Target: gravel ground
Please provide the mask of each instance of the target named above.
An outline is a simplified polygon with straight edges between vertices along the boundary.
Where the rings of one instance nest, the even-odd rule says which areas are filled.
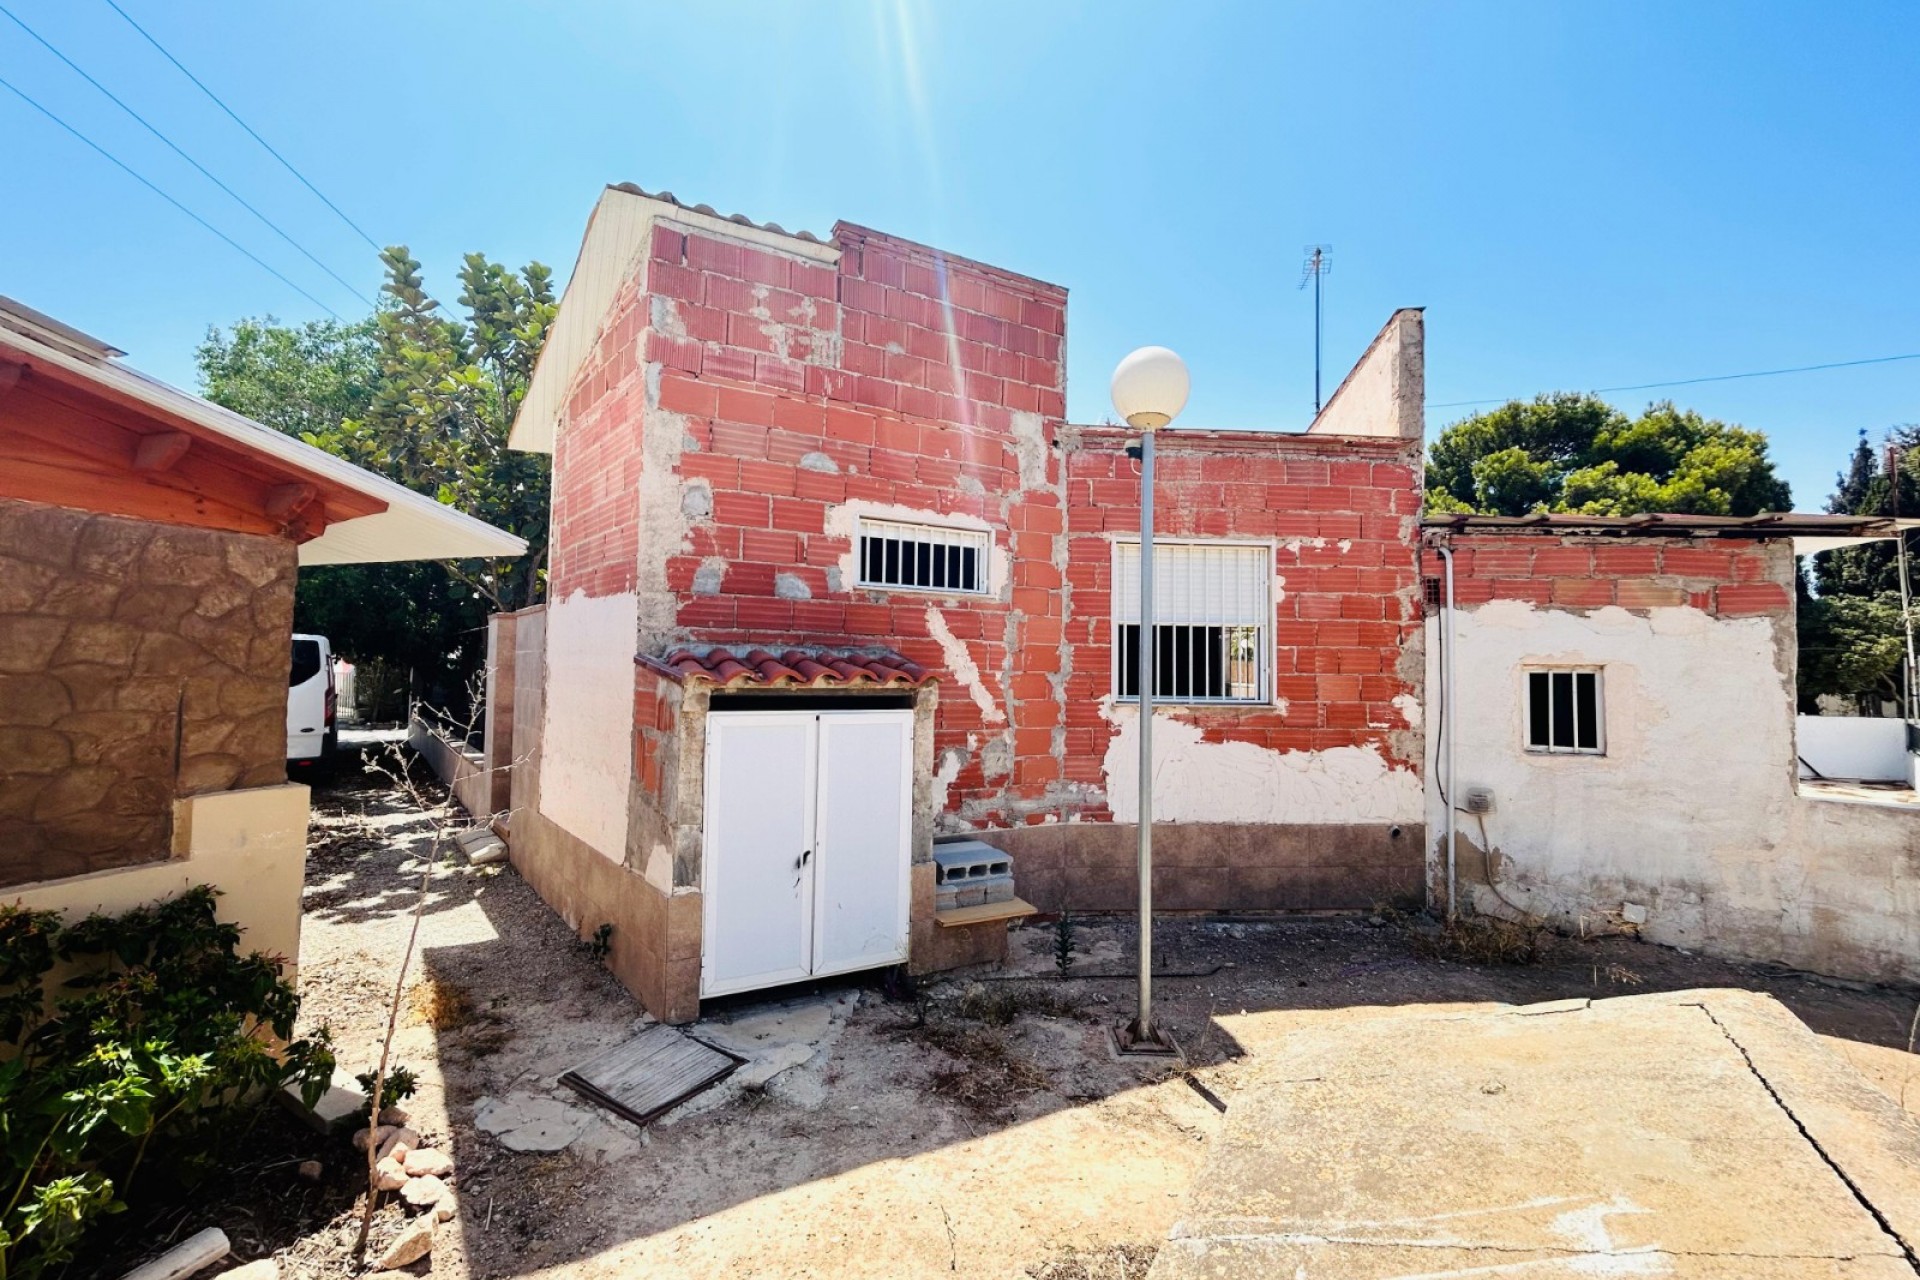
[[[1548,940],[1534,964],[1477,966],[1437,956],[1431,937],[1406,923],[1381,919],[1167,920],[1156,924],[1158,1018],[1181,1040],[1192,1070],[1113,1059],[1106,1029],[1130,1009],[1133,929],[1125,920],[1080,921],[1067,978],[1054,968],[1052,926],[1018,928],[1007,970],[924,984],[914,997],[887,999],[876,980],[721,1003],[701,1025],[716,1038],[812,1018],[811,1057],[759,1085],[724,1085],[642,1131],[554,1088],[559,1072],[646,1024],[642,1010],[509,867],[468,868],[454,855],[433,871],[394,1056],[421,1075],[413,1125],[456,1156],[461,1210],[414,1272],[449,1276],[888,1277],[927,1275],[1126,1279],[1142,1275],[1221,1116],[1265,1049],[1317,1023],[1391,1009],[1513,1003],[1706,986],[1742,986],[1775,994],[1869,1076],[1920,1114],[1920,1061],[1905,1052],[1915,996],[1704,959],[1626,939]],[[422,809],[397,787],[347,770],[316,794],[300,973],[304,1026],[330,1025],[342,1064],[361,1071],[373,1063],[435,824],[454,820],[436,786]],[[511,1152],[473,1123],[481,1102],[511,1095],[561,1100],[581,1121],[581,1136],[558,1153]],[[282,1252],[286,1275],[342,1275],[352,1223],[347,1214]],[[340,1149],[336,1172],[350,1180],[349,1152]]]

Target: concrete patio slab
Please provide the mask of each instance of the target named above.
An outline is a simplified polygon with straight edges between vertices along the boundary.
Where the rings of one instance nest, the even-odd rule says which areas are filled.
[[[1920,1128],[1769,996],[1710,990],[1455,1014],[1391,1016],[1293,1036],[1234,1100],[1184,1211],[1150,1273],[1152,1280],[1436,1280],[1472,1277],[1638,1276],[1911,1280],[1920,1275]]]

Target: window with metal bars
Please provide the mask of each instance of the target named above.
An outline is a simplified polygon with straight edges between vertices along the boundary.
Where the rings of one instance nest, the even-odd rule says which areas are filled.
[[[1547,753],[1605,754],[1604,710],[1601,670],[1593,668],[1537,668],[1526,671],[1527,694],[1526,745],[1528,751]]]
[[[960,529],[876,519],[861,519],[859,533],[859,585],[892,590],[904,589],[959,594],[985,594],[988,590],[987,559],[992,537],[986,530]]]
[[[1154,549],[1155,700],[1187,703],[1264,703],[1270,700],[1273,559],[1271,547],[1254,543],[1156,541]],[[1140,623],[1139,577],[1140,553],[1137,541],[1115,543],[1113,606],[1114,693],[1124,701],[1138,698]]]

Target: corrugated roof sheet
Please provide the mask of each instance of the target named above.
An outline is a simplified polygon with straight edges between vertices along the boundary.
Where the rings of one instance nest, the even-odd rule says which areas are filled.
[[[682,682],[709,682],[722,687],[826,688],[872,686],[914,687],[936,679],[922,667],[891,650],[817,650],[787,649],[777,654],[769,649],[722,646],[703,648],[684,646],[672,650],[660,659],[641,657],[643,663]]]
[[[1422,522],[1426,529],[1495,532],[1589,533],[1619,536],[1702,536],[1765,538],[1823,535],[1838,537],[1891,537],[1898,527],[1920,527],[1920,521],[1877,516],[1811,513],[1772,513],[1746,517],[1653,513],[1621,517],[1542,512],[1515,517],[1460,513],[1426,515]]]

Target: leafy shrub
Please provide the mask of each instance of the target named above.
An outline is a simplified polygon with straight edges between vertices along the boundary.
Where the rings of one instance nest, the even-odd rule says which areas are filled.
[[[404,1065],[397,1064],[390,1069],[383,1080],[373,1071],[356,1074],[355,1081],[366,1096],[359,1111],[362,1117],[370,1116],[376,1081],[380,1082],[379,1094],[383,1111],[388,1107],[398,1107],[417,1092],[418,1082],[417,1075]]]
[[[162,1164],[176,1189],[210,1165],[222,1122],[239,1108],[257,1106],[268,1091],[297,1080],[311,1105],[329,1081],[334,1061],[325,1036],[273,1046],[291,1038],[299,999],[272,956],[238,954],[239,927],[215,919],[215,890],[202,886],[116,917],[95,915],[69,926],[57,914],[0,904],[0,1280],[25,1280],[66,1262],[90,1226],[135,1198],[142,1170]]]

